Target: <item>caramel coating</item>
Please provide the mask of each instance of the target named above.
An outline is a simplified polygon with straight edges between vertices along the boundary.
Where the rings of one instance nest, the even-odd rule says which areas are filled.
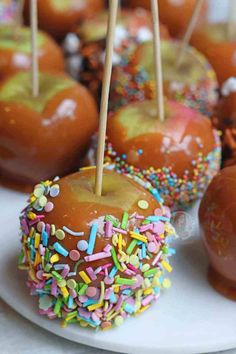
[[[7,76],[12,75],[18,72],[31,70],[31,60],[30,37],[30,30],[25,27],[20,29],[17,34],[6,32],[2,30],[0,33],[0,80],[4,80]],[[64,68],[64,60],[62,50],[50,36],[43,32],[39,32],[42,42],[39,46],[39,55],[38,57],[39,69],[44,71],[63,72]],[[1,45],[4,40],[8,40],[13,42],[17,41],[17,45],[13,48],[9,47],[7,48]],[[21,47],[20,41],[26,42],[26,39],[28,42],[24,51]],[[9,36],[11,37],[9,40]],[[22,42],[22,46],[24,45]]]
[[[219,83],[221,84],[227,79],[232,76],[236,76],[236,62],[235,55],[236,45],[236,41],[227,39],[227,23],[220,23],[218,24],[206,24],[196,29],[192,36],[191,40],[191,44],[204,54],[216,72]]]
[[[108,139],[112,144],[118,155],[126,154],[127,158],[127,163],[142,168],[148,169],[149,167],[160,168],[164,166],[171,166],[177,175],[181,177],[187,169],[191,172],[194,168],[192,162],[197,156],[200,150],[204,157],[212,151],[215,145],[215,140],[210,120],[196,111],[187,108],[179,103],[171,101],[166,101],[165,110],[165,121],[161,123],[158,119],[156,109],[156,103],[153,101],[145,101],[129,105],[115,113],[108,121]],[[137,154],[138,149],[142,149],[142,154]]]
[[[120,175],[112,171],[104,170],[103,181],[103,193],[102,197],[96,196],[94,192],[95,186],[95,169],[88,169],[65,177],[58,181],[60,188],[60,194],[55,198],[49,198],[48,200],[54,203],[54,210],[45,217],[44,222],[50,224],[54,224],[61,229],[64,225],[72,230],[84,232],[85,236],[80,238],[68,235],[59,243],[69,251],[77,248],[77,244],[80,239],[88,240],[92,222],[109,214],[121,220],[122,216],[125,211],[131,215],[135,212],[140,213],[144,216],[152,215],[154,210],[160,207],[159,203],[142,187],[129,178]],[[111,239],[104,237],[97,237],[95,247],[93,253],[103,252],[102,251],[106,245],[111,244]],[[109,263],[109,258],[91,262],[94,268]],[[72,270],[75,264],[69,257],[61,257],[61,263],[67,263]],[[143,199],[148,202],[148,208],[145,210],[138,208],[138,201]],[[129,234],[122,236],[127,244],[132,240]],[[80,265],[80,271],[89,266],[86,262]],[[101,279],[99,276],[94,285],[100,284]],[[55,242],[56,238],[50,238],[51,245]],[[82,259],[87,253],[80,251]],[[79,280],[78,273],[74,280]]]
[[[81,0],[38,0],[38,19],[40,28],[48,32],[57,39],[60,40],[78,24],[82,20],[88,16],[104,8],[104,0],[85,0],[87,1]],[[27,23],[29,23],[29,5],[30,1],[26,0],[25,5],[24,12]]]
[[[167,25],[170,32],[172,36],[176,37],[181,35],[185,30],[192,15],[193,10],[195,5],[195,0],[186,0],[178,1],[164,0],[160,0],[159,3],[159,11],[160,19],[162,23]],[[135,7],[140,6],[150,10],[150,0],[128,0],[124,2],[129,6]],[[205,0],[202,8],[200,19],[204,17],[207,11],[207,5]]]
[[[236,206],[236,166],[232,166],[223,169],[213,180],[208,188],[206,193],[201,203],[200,208],[199,215],[201,231],[204,243],[206,248],[210,263],[209,280],[216,290],[226,296],[236,300],[236,224],[235,220]]]
[[[78,167],[80,158],[83,156],[89,143],[91,136],[97,128],[97,111],[95,103],[90,93],[84,87],[65,76],[60,79],[54,74],[42,74],[41,80],[40,93],[38,98],[33,99],[31,95],[30,75],[22,73],[18,84],[20,93],[18,100],[14,99],[0,99],[0,172],[6,179],[10,179],[22,184],[32,184],[44,179],[51,178],[57,175],[61,176],[71,171],[75,171]],[[0,88],[0,98],[9,83],[11,78],[3,82]],[[55,90],[56,83],[64,86],[51,93],[50,97],[45,96],[50,93],[49,89]],[[25,88],[21,89],[24,81]],[[68,85],[64,88],[65,83]]]

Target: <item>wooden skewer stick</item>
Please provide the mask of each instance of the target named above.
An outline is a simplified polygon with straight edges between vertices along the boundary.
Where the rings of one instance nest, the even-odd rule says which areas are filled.
[[[31,41],[32,61],[32,93],[33,97],[37,97],[39,94],[39,88],[38,57],[37,36],[38,25],[37,6],[37,0],[31,0],[30,6],[30,10],[31,30]]]
[[[236,5],[236,1],[234,0],[230,0],[229,3],[228,15],[227,32],[227,38],[228,40],[232,40],[235,34],[235,19]]]
[[[181,42],[181,44],[179,52],[176,63],[176,67],[178,68],[181,62],[182,57],[185,49],[189,42],[195,27],[200,14],[200,13],[203,3],[204,0],[196,0],[192,16],[190,20],[183,38]]]
[[[161,53],[160,28],[159,23],[159,15],[158,0],[151,0],[152,22],[153,20],[153,46],[154,56],[155,72],[156,94],[157,105],[157,109],[159,120],[163,122],[164,120],[164,107],[163,86],[162,70]]]
[[[104,68],[104,74],[102,86],[101,102],[100,107],[99,127],[98,140],[98,145],[96,161],[96,172],[95,189],[95,193],[98,197],[102,195],[103,172],[104,154],[105,149],[106,129],[107,124],[108,106],[109,92],[111,77],[112,67],[113,45],[115,30],[118,8],[118,0],[110,0],[109,5],[108,29],[107,33],[106,44],[106,50]]]

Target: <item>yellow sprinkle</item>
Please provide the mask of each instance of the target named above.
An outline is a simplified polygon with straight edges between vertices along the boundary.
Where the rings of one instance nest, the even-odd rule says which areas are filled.
[[[60,258],[59,254],[55,253],[57,254],[52,255],[50,259],[50,261],[51,263],[55,263],[59,261],[60,259]]]
[[[32,195],[30,198],[30,203],[32,203],[36,201],[36,197]]]
[[[145,243],[147,243],[147,237],[137,233],[131,231],[130,233],[131,237]]]
[[[85,321],[84,320],[80,320],[79,322],[81,327],[85,327],[83,328],[88,327],[89,324]]]
[[[147,288],[146,290],[145,288],[144,295],[146,295],[152,294],[153,291],[152,288]]]
[[[18,269],[21,270],[28,270],[29,268],[29,266],[28,265],[20,264],[19,266],[18,264]]]
[[[104,305],[104,302],[100,303],[99,303],[88,306],[88,310],[91,311],[92,311],[101,307]]]
[[[34,220],[36,218],[36,214],[32,212],[29,212],[27,215],[30,220]]]
[[[138,203],[139,208],[143,209],[144,210],[148,209],[149,205],[149,203],[145,200],[139,200]]]
[[[51,227],[51,235],[54,236],[56,231],[56,228],[54,224],[52,224]]]
[[[28,273],[28,274],[30,278],[31,279],[37,282],[38,282],[38,279],[36,278],[34,270],[33,270],[31,267]]]
[[[86,284],[92,283],[91,282],[91,280],[85,272],[86,271],[80,271],[79,274],[80,276]]]
[[[120,286],[116,285],[113,290],[114,290],[115,293],[118,293],[119,291],[119,287]]]
[[[171,281],[167,278],[164,279],[162,284],[163,288],[167,289],[171,287]]]
[[[53,182],[48,180],[44,182],[45,187],[46,186],[50,186],[52,183]]]
[[[119,234],[118,243],[118,247],[119,251],[122,251],[122,245],[123,243],[122,234]]]
[[[69,295],[69,293],[66,287],[61,287],[60,289],[64,298],[67,298]]]
[[[163,259],[161,263],[164,268],[169,272],[173,271],[172,270],[172,268],[170,264],[164,260]]]
[[[40,243],[40,235],[41,234],[37,233],[35,235],[34,243],[34,247],[37,249]]]
[[[149,308],[150,306],[151,305],[147,305],[143,307],[136,312],[136,314],[139,314],[143,312]]]
[[[74,315],[72,315],[66,318],[65,321],[67,322],[74,318],[76,315],[75,313]]]
[[[88,167],[84,167],[80,168],[80,171],[84,171],[96,168],[96,166],[86,166]]]
[[[29,237],[32,237],[34,235],[35,229],[32,227],[31,227],[29,235]]]
[[[39,253],[37,251],[34,262],[34,266],[36,266],[41,263],[41,258]]]
[[[44,273],[43,276],[48,279],[53,277],[52,276],[52,275],[48,273]]]

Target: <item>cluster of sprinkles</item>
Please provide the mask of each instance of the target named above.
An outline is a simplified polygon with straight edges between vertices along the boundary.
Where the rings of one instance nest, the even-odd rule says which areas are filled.
[[[213,178],[218,172],[221,159],[220,133],[214,129],[215,143],[215,148],[205,157],[200,150],[196,159],[192,161],[193,171],[190,173],[187,169],[182,176],[177,176],[172,167],[170,166],[165,166],[158,168],[151,167],[147,169],[142,169],[129,164],[126,160],[126,154],[118,155],[109,141],[106,145],[105,160],[109,169],[114,169],[119,173],[123,174],[133,179],[149,191],[157,200],[159,202],[163,199],[168,206],[173,209],[185,208],[191,206],[192,203],[203,196],[207,186]],[[137,151],[138,155],[142,153],[141,149]]]
[[[126,317],[139,314],[146,310],[154,300],[159,298],[161,289],[170,287],[170,280],[164,276],[165,271],[171,272],[172,268],[168,258],[176,252],[169,244],[176,237],[175,231],[170,223],[170,209],[161,204],[149,217],[142,216],[142,210],[148,210],[150,204],[145,200],[137,200],[137,211],[131,215],[125,210],[120,220],[109,214],[89,222],[86,230],[72,230],[65,225],[60,228],[53,224],[48,224],[46,220],[48,213],[52,213],[55,207],[53,200],[60,194],[60,183],[56,180],[48,181],[36,185],[29,199],[29,204],[22,212],[20,217],[22,249],[19,258],[19,268],[27,270],[28,274],[27,284],[31,290],[31,294],[39,296],[39,314],[47,316],[51,319],[60,318],[63,326],[73,323],[77,323],[84,327],[90,326],[96,329],[108,329],[112,327],[121,325]],[[64,241],[69,238],[76,239],[76,249],[66,249]],[[102,238],[106,240],[104,248],[95,253],[96,238]]]
[[[124,54],[121,58],[119,65],[115,67],[111,89],[111,99],[109,103],[109,108],[112,113],[121,107],[133,102],[142,101],[146,99],[155,99],[155,84],[149,77],[149,75],[142,65],[137,64],[134,55],[134,51],[130,50]],[[184,84],[184,82],[169,82],[168,87],[169,97],[174,100],[179,102],[190,108],[197,110],[203,114],[208,116],[212,116],[213,107],[215,107],[218,99],[216,75],[208,62],[193,48],[189,46],[187,51],[193,54],[202,66],[204,74],[202,78],[199,82],[190,84]]]

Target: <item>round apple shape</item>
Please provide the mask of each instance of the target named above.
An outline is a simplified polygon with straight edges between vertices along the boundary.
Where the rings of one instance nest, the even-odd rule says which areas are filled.
[[[213,110],[218,100],[218,95],[217,91],[218,85],[215,73],[204,56],[192,47],[188,46],[184,49],[180,66],[176,68],[176,59],[180,50],[181,46],[180,42],[166,41],[161,42],[164,89],[165,95],[169,98],[180,102],[189,107],[197,110],[206,115],[212,115]],[[137,48],[129,53],[128,57],[124,54],[122,63],[114,67],[112,81],[110,105],[110,110],[113,111],[121,106],[130,102],[141,101],[145,99],[153,99],[155,96],[155,76],[153,56],[153,45],[150,40],[137,46]]]
[[[74,28],[79,22],[100,10],[104,8],[104,0],[85,0],[46,0],[38,0],[38,15],[39,27],[49,33],[54,37],[59,40],[63,39],[66,34],[74,29]],[[30,0],[25,0],[25,7],[24,11],[27,22],[29,19],[29,8]]]
[[[208,278],[213,287],[219,292],[225,296],[236,300],[236,224],[235,220],[236,204],[236,166],[232,166],[223,169],[213,180],[207,190],[200,205],[199,216],[201,231],[203,239],[209,259],[210,264]]]
[[[15,35],[11,27],[2,26],[0,29],[0,79],[3,79],[8,76],[21,71],[29,71],[31,68],[31,48],[30,35],[31,37],[30,29],[26,27],[21,27]],[[39,66],[40,70],[60,72],[64,71],[64,60],[62,52],[60,48],[50,36],[43,32],[39,31],[37,38],[39,56],[38,57]]]
[[[216,72],[219,83],[222,84],[226,80],[232,76],[236,76],[236,60],[235,56],[236,46],[236,40],[229,40],[227,37],[227,23],[212,23],[210,24],[206,24],[196,29],[192,36],[191,40],[191,44],[204,54]],[[236,33],[236,26],[235,31]]]
[[[176,102],[166,100],[165,107],[165,119],[163,123],[158,120],[154,101],[144,101],[129,105],[117,111],[108,121],[108,127],[107,162],[114,165],[114,168],[123,173],[136,177],[140,177],[161,194],[167,204],[171,206],[187,206],[200,197],[213,177],[219,171],[220,155],[220,142],[217,132],[212,129],[210,120],[199,113]]]
[[[64,75],[60,76],[50,73],[39,73],[40,93],[38,97],[32,97],[31,88],[31,74],[22,72],[8,78],[0,85],[0,172],[8,180],[13,180],[18,183],[29,184],[57,175],[63,175],[78,168],[80,159],[85,152],[91,136],[97,128],[97,112],[95,103],[87,89]]]
[[[19,258],[19,267],[24,269],[28,265],[28,284],[33,294],[36,287],[44,290],[48,289],[47,295],[39,296],[39,313],[52,319],[57,317],[62,319],[64,326],[74,321],[84,327],[89,326],[93,328],[107,329],[113,326],[120,326],[126,317],[143,312],[160,294],[161,289],[170,287],[170,281],[165,277],[166,269],[169,273],[172,269],[169,263],[169,256],[174,252],[168,245],[175,235],[175,231],[170,223],[170,212],[168,208],[159,204],[146,190],[130,179],[110,171],[104,171],[103,182],[103,196],[96,196],[94,192],[95,184],[95,168],[85,170],[58,180],[47,183],[43,182],[35,187],[27,207],[21,216],[22,251]],[[30,245],[26,241],[26,237],[30,237],[33,245],[35,237],[39,240],[34,248],[35,252],[29,252]],[[38,256],[42,250],[48,255],[47,268],[44,267],[43,257]],[[29,226],[32,222],[28,217],[34,213],[33,226],[28,230]],[[29,232],[39,236],[29,236]],[[48,277],[53,281],[47,282]]]

